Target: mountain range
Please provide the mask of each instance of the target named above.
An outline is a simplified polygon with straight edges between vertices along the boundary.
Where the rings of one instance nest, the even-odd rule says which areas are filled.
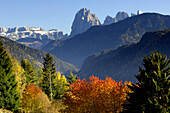
[[[101,22],[99,20],[96,15],[91,13],[91,11],[86,9],[87,8],[81,8],[76,14],[73,22],[71,27],[71,31],[70,35],[64,33],[63,31],[59,31],[55,29],[52,29],[48,31],[45,31],[45,29],[38,27],[29,27],[23,26],[25,27],[20,27],[8,28],[0,27],[0,36],[3,36],[20,43],[30,47],[40,49],[44,46],[49,42],[54,40],[67,39],[75,36],[84,32],[90,28],[90,27],[95,26],[101,25]],[[110,17],[112,16],[107,16],[103,24],[102,25],[108,25],[112,23],[115,23],[129,17],[129,15],[125,12],[118,12],[115,18]],[[138,11],[137,14],[142,14],[142,11]],[[134,13],[133,16],[135,15]]]
[[[129,13],[127,13],[123,11],[119,11],[116,15],[116,17],[114,18],[108,15],[105,19],[103,25],[107,25],[118,22],[125,19],[126,18],[130,17],[128,14]],[[143,14],[143,12],[139,10],[137,11],[137,15],[139,15]],[[131,18],[132,16],[136,16],[136,14],[131,13],[131,14]]]
[[[135,81],[134,74],[137,73],[138,67],[142,62],[142,59],[145,54],[148,55],[151,51],[156,50],[160,51],[168,55],[169,50],[163,50],[169,47],[163,37],[169,37],[170,30],[160,31],[156,31],[158,30],[170,29],[170,16],[153,13],[144,13],[138,9],[137,14],[132,13],[130,17],[126,12],[118,12],[115,17],[107,16],[103,24],[99,20],[96,15],[91,13],[89,9],[83,8],[76,13],[71,29],[70,35],[65,34],[61,31],[53,29],[46,32],[43,28],[37,27],[26,27],[4,28],[0,28],[0,35],[9,38],[9,39],[4,38],[0,37],[5,45],[5,47],[9,46],[10,53],[14,56],[20,61],[22,57],[30,60],[34,59],[37,65],[40,67],[42,66],[43,58],[47,52],[54,55],[54,59],[56,63],[56,69],[62,73],[67,73],[71,70],[76,73],[80,68],[78,74],[81,78],[85,78],[90,76],[93,74],[99,76],[103,80],[106,76],[110,76],[117,80],[126,80]],[[154,31],[156,32],[147,32],[149,31]],[[10,39],[14,40],[15,41],[8,40]],[[19,44],[13,41],[19,42]],[[167,38],[167,43],[169,40]],[[158,43],[160,40],[160,44]],[[37,48],[39,49],[32,49]]]
[[[21,27],[7,28],[1,27],[0,30],[0,36],[6,37],[10,39],[18,42],[22,44],[26,45],[30,47],[37,48],[42,48],[40,47],[46,44],[50,41],[52,40],[63,39],[68,37],[68,35],[63,33],[62,31],[58,31],[54,29],[47,31],[46,32],[43,28],[37,27]]]
[[[103,25],[108,25],[114,23],[115,23],[129,17],[129,15],[125,12],[119,12],[117,13],[115,18],[110,17],[112,16],[107,16],[104,21]]]
[[[47,53],[41,50],[31,48],[24,45],[18,43],[9,39],[5,38],[1,36],[0,37],[1,41],[3,42],[4,46],[6,49],[10,54],[10,55],[15,57],[18,61],[21,61],[22,58],[28,59],[30,61],[34,60],[35,63],[39,68],[43,66],[42,64],[44,61],[43,57],[44,58],[45,57]],[[71,70],[71,71],[76,72],[78,71],[76,67],[71,64],[70,64],[66,62],[61,61],[61,60],[54,56],[53,55],[53,59],[55,63],[56,70],[63,74],[66,73]]]
[[[103,26],[103,25],[98,26],[94,26],[89,29],[85,32],[81,34],[75,36],[60,43],[55,46],[52,46],[52,48],[47,44],[46,48],[41,50],[45,50],[50,53],[55,55],[57,57],[64,61],[68,62],[74,65],[79,68],[80,68],[84,60],[90,55],[95,54],[93,53],[98,53],[106,49],[115,49],[123,45],[128,44],[137,43],[141,38],[144,33],[148,31],[153,31],[157,30],[170,29],[170,16],[163,15],[155,13],[146,13],[139,15],[130,17],[118,22],[108,25]]]
[[[84,62],[78,74],[81,78],[85,78],[92,75],[98,76],[99,78],[103,79],[107,76],[109,76],[113,78],[118,81],[122,80],[125,81],[131,81],[135,82],[137,81],[134,76],[134,75],[138,74],[139,71],[138,66],[142,67],[142,61],[144,56],[149,56],[150,53],[156,50],[157,51],[164,55],[167,55],[168,58],[170,58],[170,30],[165,30],[161,31],[146,32],[143,36],[139,43],[128,45],[122,46],[115,50],[106,50],[100,53],[89,56]]]

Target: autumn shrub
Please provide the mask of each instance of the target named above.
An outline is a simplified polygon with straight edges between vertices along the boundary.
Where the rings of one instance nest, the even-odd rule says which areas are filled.
[[[34,86],[33,84],[28,84],[30,85],[27,85],[24,91],[23,96],[20,101],[22,110],[20,111],[29,112],[35,112],[33,113],[38,112],[36,113],[43,112],[47,112],[51,105],[51,104],[46,94],[43,92],[42,91],[39,87]]]
[[[75,112],[84,113],[88,112],[92,113],[113,112],[113,113],[122,111],[122,105],[126,99],[127,95],[127,93],[125,92],[129,91],[128,87],[126,85],[130,83],[125,82],[127,83],[124,86],[122,82],[117,82],[111,78],[107,77],[106,76],[105,80],[101,80],[97,77],[92,76],[92,77],[89,78],[89,83],[88,81],[84,79],[82,80],[78,80],[78,81],[71,84],[70,85],[70,91],[69,93],[65,93],[64,98],[64,104],[67,105],[65,112]]]
[[[63,99],[55,99],[52,104],[52,107],[51,107],[54,112],[55,109],[56,112],[54,113],[65,113],[65,110],[67,106],[65,104],[64,106]]]

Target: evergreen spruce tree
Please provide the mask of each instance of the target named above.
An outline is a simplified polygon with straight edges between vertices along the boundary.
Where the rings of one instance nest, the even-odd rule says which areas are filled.
[[[4,50],[2,42],[0,40],[0,108],[7,109],[13,111],[17,111],[17,110],[19,106],[19,99],[20,99],[19,95],[16,90],[17,90],[17,88],[16,75],[13,74],[12,65],[11,59],[10,58],[6,51]]]
[[[70,84],[78,80],[78,79],[77,75],[73,75],[73,74],[70,70],[70,76],[66,76],[68,77],[66,78],[70,80],[68,81]]]
[[[56,72],[55,64],[53,62],[53,57],[48,53],[44,59],[45,61],[43,64],[44,68],[43,66],[43,79],[41,85],[42,90],[44,91],[51,100],[52,102],[52,97],[55,97],[56,93],[55,89],[55,85],[53,84],[55,84]]]
[[[21,65],[23,68],[25,72],[26,79],[26,83],[27,85],[30,84],[35,84],[33,85],[38,86],[39,82],[38,73],[34,63],[34,61],[32,65],[29,60],[25,59],[27,60],[23,59],[21,61]]]
[[[124,112],[127,113],[151,113],[169,113],[170,109],[170,100],[169,102],[170,96],[170,70],[169,63],[170,65],[170,61],[169,59],[168,61],[166,56],[163,56],[155,51],[154,53],[151,53],[150,57],[144,57],[143,61],[144,63],[143,64],[144,68],[139,68],[139,74],[135,77],[138,79],[139,83],[135,84],[137,85],[130,86],[129,85],[130,89],[134,92],[129,94],[128,102],[129,103],[124,105]]]

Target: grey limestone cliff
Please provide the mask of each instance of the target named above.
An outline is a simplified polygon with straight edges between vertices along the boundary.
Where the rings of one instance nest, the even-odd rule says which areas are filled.
[[[110,17],[112,16],[107,16],[104,21],[103,25],[107,25],[118,22],[119,21],[129,17],[129,15],[125,12],[119,12],[117,13],[115,18]]]
[[[108,25],[116,22],[117,20],[116,19],[111,17],[112,16],[107,16],[104,21],[104,24],[102,25]]]
[[[119,12],[116,14],[116,18],[118,22],[119,21],[129,17],[129,15],[125,12]]]
[[[126,18],[130,17],[128,14],[128,13],[121,11],[123,12],[119,12],[117,13],[115,18],[111,17],[112,16],[107,16],[104,21],[103,25],[107,25],[118,22],[119,21],[124,20]],[[131,13],[131,17],[138,15],[144,14],[143,13],[143,12],[139,10],[138,9],[137,14]]]
[[[70,34],[70,37],[72,37],[78,34],[80,34],[84,32],[91,27],[97,25],[101,25],[99,20],[96,16],[95,14],[91,14],[90,10],[85,9],[87,8],[83,8],[81,9],[77,12],[72,25],[71,30],[72,30]]]

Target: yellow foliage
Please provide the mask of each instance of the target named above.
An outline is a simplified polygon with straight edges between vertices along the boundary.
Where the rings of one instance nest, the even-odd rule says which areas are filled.
[[[24,90],[26,85],[26,81],[25,72],[23,68],[21,66],[19,62],[18,64],[18,62],[15,58],[14,56],[12,59],[13,69],[13,71],[16,76],[16,81],[18,82],[17,93],[18,91],[20,95],[22,98],[22,94]]]
[[[69,86],[66,85],[68,84],[65,76],[63,74],[62,77],[60,72],[57,72],[57,75],[55,80],[54,81],[55,86],[54,84],[55,88],[53,89],[55,90],[57,95],[56,94],[56,98],[58,98],[62,97],[62,96],[64,93],[65,92],[69,89]]]
[[[57,78],[55,79],[60,80],[61,78],[61,73],[59,72],[57,72]]]
[[[132,86],[132,84],[134,83],[125,81],[124,84],[124,88],[125,86],[124,90],[125,89],[127,93],[132,93],[133,91],[132,92],[128,86]]]
[[[67,84],[67,81],[65,76],[63,74],[62,76],[62,80],[64,84]]]

